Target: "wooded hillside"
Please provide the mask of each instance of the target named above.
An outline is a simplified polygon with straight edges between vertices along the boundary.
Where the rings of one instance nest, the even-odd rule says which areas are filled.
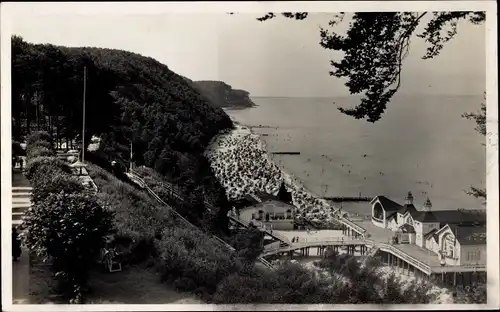
[[[82,135],[84,68],[86,68],[86,120],[85,145],[89,144],[93,134],[101,138],[100,149],[87,159],[109,164],[113,160],[123,167],[128,166],[130,155],[130,145],[133,144],[133,161],[138,165],[146,165],[183,186],[187,194],[191,194],[194,207],[198,207],[194,219],[201,218],[204,208],[199,206],[199,197],[218,198],[215,207],[225,207],[225,192],[211,173],[203,152],[210,139],[221,130],[232,127],[232,122],[222,109],[214,107],[181,76],[173,72],[166,66],[153,59],[126,51],[88,47],[80,48],[61,47],[48,44],[33,44],[25,42],[21,37],[13,36],[12,42],[12,139],[21,142],[31,130],[46,130],[53,135],[57,143],[69,142]]]

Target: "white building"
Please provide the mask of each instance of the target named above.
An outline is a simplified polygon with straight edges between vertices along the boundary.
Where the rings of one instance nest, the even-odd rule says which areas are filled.
[[[410,191],[405,199],[405,204],[401,205],[383,196],[377,196],[371,201],[372,209],[372,223],[376,226],[388,229],[395,233],[399,243],[406,243],[415,244],[420,247],[428,249],[441,256],[444,261],[449,265],[474,264],[484,264],[486,253],[486,236],[485,225],[486,221],[485,214],[462,210],[433,210],[431,202],[428,197],[420,211],[414,205],[412,195]]]

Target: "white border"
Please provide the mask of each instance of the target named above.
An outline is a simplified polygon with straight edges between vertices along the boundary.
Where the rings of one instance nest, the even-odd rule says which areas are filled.
[[[486,87],[487,119],[487,164],[488,220],[487,224],[488,238],[488,307],[493,308],[499,307],[499,237],[498,158],[498,100],[497,45],[497,7],[495,1],[355,1],[335,2],[331,1],[291,2],[254,2],[180,2],[176,3],[156,2],[135,2],[117,3],[109,2],[39,3],[31,2],[1,3],[1,27],[1,104],[1,158],[2,168],[1,172],[2,216],[10,216],[11,206],[11,181],[10,159],[11,151],[11,113],[10,100],[10,21],[31,14],[63,14],[67,13],[80,14],[132,14],[195,13],[237,12],[246,13],[281,12],[306,12],[401,11],[458,11],[462,10],[487,11],[486,27],[486,55],[487,79]],[[178,310],[278,310],[371,309],[397,310],[402,309],[475,309],[486,308],[486,305],[391,305],[387,306],[367,305],[185,305],[12,305],[12,289],[11,278],[12,272],[10,228],[10,217],[4,217],[2,221],[2,304],[4,311],[151,311]]]

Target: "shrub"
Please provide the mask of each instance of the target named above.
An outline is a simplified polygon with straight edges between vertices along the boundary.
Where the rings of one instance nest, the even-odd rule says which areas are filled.
[[[55,155],[54,151],[51,150],[46,147],[39,145],[31,145],[27,147],[27,155],[28,159],[39,157],[48,157],[53,156]]]
[[[44,200],[51,194],[58,193],[62,191],[67,194],[78,193],[83,193],[85,189],[81,182],[74,177],[62,171],[55,170],[55,172],[48,174],[42,171],[34,175],[32,181],[33,190],[32,197],[33,203],[37,204],[38,203]]]
[[[255,270],[251,271],[247,274],[233,274],[222,281],[213,297],[215,303],[237,304],[264,303],[285,303],[289,304],[312,303],[327,303],[332,301],[331,290],[329,287],[330,280],[315,276],[312,272],[300,265],[287,262],[279,267],[277,271],[271,272],[260,272]]]
[[[32,180],[34,176],[37,172],[41,172],[41,174],[48,175],[55,174],[53,173],[63,171],[61,172],[71,173],[70,167],[64,162],[54,157],[40,156],[42,157],[36,157],[29,160],[26,167],[24,172],[28,180]]]
[[[120,245],[124,250],[122,255],[124,263],[139,263],[158,253],[154,241],[156,236],[161,233],[166,228],[174,227],[177,223],[168,209],[160,205],[144,191],[130,184],[123,182],[115,177],[109,172],[93,164],[89,164],[87,168],[90,176],[98,186],[100,191],[97,195],[99,199],[107,204],[115,213],[115,227],[117,231],[116,236],[122,238],[127,242]]]
[[[36,131],[27,136],[26,141],[27,146],[29,146],[35,144],[39,142],[44,141],[52,145],[53,142],[52,137],[48,132],[44,131]]]
[[[45,200],[38,203],[27,211],[21,227],[26,232],[26,245],[38,255],[51,259],[51,266],[60,284],[60,288],[70,298],[80,297],[80,288],[86,284],[89,271],[93,265],[105,240],[105,236],[111,233],[113,214],[97,202],[94,197],[87,194],[69,194],[61,192],[56,194],[50,194]]]
[[[177,228],[164,230],[160,244],[160,260],[163,280],[175,281],[181,278],[186,279],[190,279],[194,282],[185,284],[178,283],[180,290],[187,291],[196,291],[204,293],[214,293],[219,282],[232,273],[239,271],[241,264],[236,258],[234,254],[228,252],[228,250],[212,238],[208,237],[204,232],[194,228]]]

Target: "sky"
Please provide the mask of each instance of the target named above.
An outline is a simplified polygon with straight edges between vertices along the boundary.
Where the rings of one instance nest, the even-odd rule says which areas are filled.
[[[127,50],[157,59],[174,71],[193,80],[221,80],[235,88],[247,90],[253,96],[302,97],[320,97],[347,96],[349,93],[342,80],[329,76],[330,60],[340,57],[334,52],[320,47],[319,26],[327,27],[332,13],[315,13],[303,21],[289,20],[281,17],[261,23],[254,19],[261,15],[248,13],[234,15],[210,13],[200,14],[177,13],[171,14],[116,15],[40,14],[31,12],[13,19],[10,28],[13,34],[21,35],[26,41],[36,43],[49,43],[68,46],[89,46]],[[485,43],[485,27],[462,22],[458,26],[458,35],[446,45],[440,56],[431,60],[422,60],[427,45],[421,38],[413,37],[410,53],[403,66],[401,94],[444,94],[449,95],[480,94],[484,93],[486,80]],[[336,29],[341,32],[345,31],[348,20]]]

